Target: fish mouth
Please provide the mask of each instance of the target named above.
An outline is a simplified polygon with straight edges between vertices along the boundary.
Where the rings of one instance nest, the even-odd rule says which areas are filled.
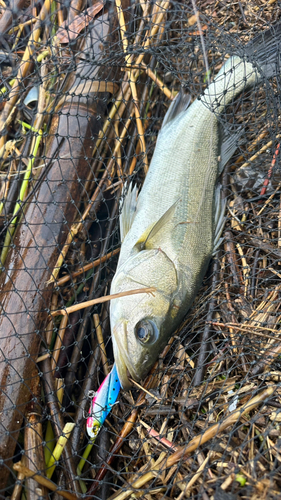
[[[132,387],[132,382],[130,381],[131,375],[123,359],[122,359],[119,354],[119,358],[115,358],[118,376],[122,389],[126,390],[130,390]]]
[[[121,385],[124,390],[128,390],[132,388],[132,382],[129,380],[132,379],[138,381],[140,380],[136,372],[130,361],[127,353],[124,347],[128,344],[126,342],[122,342],[123,339],[118,338],[118,337],[113,331],[112,340],[113,338],[114,357],[117,369],[119,380]],[[122,337],[126,338],[124,334],[125,332],[125,328],[123,324],[123,333]],[[120,330],[118,333],[120,334]]]

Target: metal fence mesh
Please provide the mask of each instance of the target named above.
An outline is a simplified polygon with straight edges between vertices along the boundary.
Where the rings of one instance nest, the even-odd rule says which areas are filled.
[[[0,495],[14,500],[57,497],[173,499],[196,498],[220,500],[278,498],[281,479],[280,418],[280,364],[281,182],[279,164],[280,74],[239,95],[219,118],[232,131],[243,128],[236,152],[226,166],[221,182],[227,201],[227,219],[219,252],[213,259],[196,300],[147,380],[130,391],[122,391],[94,445],[87,449],[86,421],[91,392],[97,390],[114,361],[107,302],[52,319],[49,312],[109,294],[111,281],[116,268],[120,244],[118,221],[123,184],[127,180],[142,184],[168,104],[182,86],[195,99],[218,72],[228,54],[243,53],[243,46],[256,34],[279,22],[280,12],[279,1],[197,1],[200,26],[190,1],[121,2],[124,22],[118,18],[115,3],[34,1],[0,2],[0,113],[0,218],[2,271],[0,277],[1,320],[0,325]],[[54,449],[67,423],[73,423],[62,456],[51,465]]]

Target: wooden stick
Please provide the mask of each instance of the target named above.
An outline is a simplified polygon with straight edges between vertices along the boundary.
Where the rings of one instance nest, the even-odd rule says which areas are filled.
[[[25,475],[21,472],[19,472],[18,475],[17,480],[16,480],[12,495],[11,496],[11,500],[20,500],[22,491],[23,481],[25,479]]]
[[[53,351],[53,355],[51,361],[51,367],[54,374],[55,376],[55,371],[57,364],[62,345],[65,333],[66,328],[69,320],[67,315],[66,315],[62,317],[57,335],[54,348]]]
[[[156,431],[143,421],[141,419],[140,422],[147,430],[149,436],[155,439],[162,444],[168,448],[173,451],[178,451],[178,448],[170,441],[167,438],[161,437],[161,435]]]
[[[17,462],[19,463],[14,464],[13,469],[18,472],[22,474],[26,477],[31,477],[36,481],[43,486],[44,486],[50,490],[53,491],[59,492],[59,496],[60,495],[68,500],[78,500],[78,497],[73,494],[69,492],[64,491],[58,488],[58,486],[50,480],[43,476],[35,473],[26,467],[25,467],[20,463],[22,462]]]
[[[252,162],[258,158],[258,156],[259,156],[269,148],[272,146],[273,142],[274,141],[270,141],[266,144],[256,153],[246,162],[238,169],[238,174],[243,169],[250,165],[251,163]],[[281,138],[281,134],[277,134],[279,135],[276,135],[275,139],[277,139]]]
[[[175,97],[175,94],[169,90],[158,76],[146,65],[145,65],[142,61],[141,66],[145,71],[147,74],[159,88],[165,95],[166,97],[172,101]]]
[[[273,335],[269,335],[262,333],[256,331],[257,328],[263,330],[271,331],[276,334],[280,336],[280,330],[268,327],[264,327],[255,325],[250,325],[244,324],[243,323],[241,327],[238,323],[230,323],[232,322],[226,323],[218,322],[214,321],[210,321],[210,323],[214,326],[224,327],[241,331],[245,333],[250,334],[261,336],[270,339],[277,340],[275,339],[279,338]]]
[[[153,294],[156,290],[152,287],[146,288],[128,291],[110,295],[105,296],[78,304],[71,306],[67,308],[58,310],[50,313],[51,316],[66,315],[79,310],[87,308],[94,305],[118,298],[131,295],[145,293],[149,293]]]
[[[101,356],[103,368],[105,375],[108,375],[110,371],[104,343],[103,335],[99,316],[98,314],[94,314],[93,317],[96,330],[97,338],[99,346],[101,352]]]
[[[214,454],[215,453],[210,450],[207,455],[207,456],[189,482],[185,485],[184,484],[184,489],[181,493],[175,500],[181,500],[190,493],[189,491],[194,484],[204,471],[205,467],[210,459],[212,458],[212,454]]]

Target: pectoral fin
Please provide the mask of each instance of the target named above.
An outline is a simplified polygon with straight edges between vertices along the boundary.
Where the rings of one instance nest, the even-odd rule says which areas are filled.
[[[173,218],[176,206],[180,200],[177,200],[161,217],[158,221],[150,226],[146,230],[139,239],[136,244],[137,247],[140,247],[141,250],[153,248],[153,241],[156,235],[158,236],[158,241],[161,241],[161,233],[163,233],[163,240],[166,234],[168,224],[171,220]]]

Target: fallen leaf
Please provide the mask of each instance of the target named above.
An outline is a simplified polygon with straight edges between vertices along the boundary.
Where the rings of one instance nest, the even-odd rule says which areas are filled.
[[[61,44],[65,44],[71,41],[76,39],[80,32],[87,27],[90,22],[93,21],[94,17],[101,11],[104,6],[104,2],[99,0],[96,4],[90,7],[74,18],[74,19],[68,26],[67,21],[64,21],[58,30],[56,35],[57,35],[58,40]]]

